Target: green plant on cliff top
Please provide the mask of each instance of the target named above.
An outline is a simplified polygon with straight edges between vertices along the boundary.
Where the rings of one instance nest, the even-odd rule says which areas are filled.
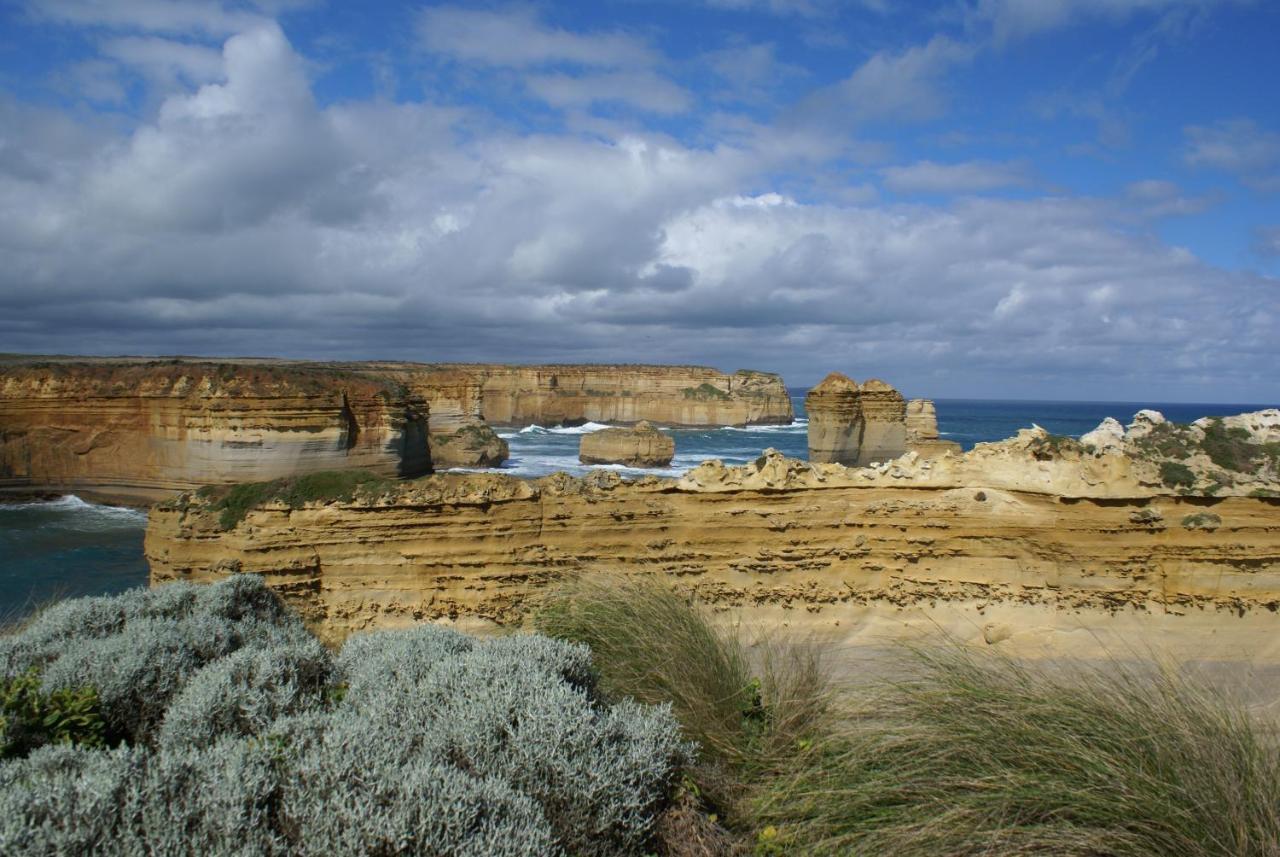
[[[216,489],[205,497],[214,496],[210,509],[220,512],[219,523],[223,529],[232,529],[244,519],[250,510],[268,502],[280,501],[295,509],[301,508],[308,503],[322,501],[347,502],[359,494],[373,494],[392,486],[392,480],[366,470],[320,471],[301,476],[264,482],[238,484],[227,489]]]
[[[1165,461],[1160,466],[1161,481],[1168,487],[1192,487],[1195,482],[1195,475],[1189,467],[1179,462]]]
[[[682,389],[683,398],[701,400],[727,400],[730,398],[729,394],[708,382],[704,382],[696,387],[688,387]]]
[[[36,747],[47,744],[66,743],[97,747],[104,745],[104,724],[101,714],[97,691],[91,687],[58,688],[50,691],[43,690],[40,677],[35,667],[10,678],[0,678],[0,758],[25,755]]]

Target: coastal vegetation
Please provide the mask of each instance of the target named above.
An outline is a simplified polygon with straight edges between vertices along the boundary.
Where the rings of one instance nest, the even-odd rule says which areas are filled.
[[[20,631],[0,639],[0,676],[8,683],[2,733],[8,758],[0,763],[0,854],[335,854],[602,855],[643,853],[652,840],[654,824],[693,753],[668,707],[602,700],[587,647],[526,634],[484,642],[432,625],[354,636],[336,654],[321,646],[258,578],[242,575],[211,586],[176,584],[114,597],[75,599],[51,607]],[[26,707],[52,711],[47,694],[68,694],[102,725],[30,730]]]
[[[1169,671],[1107,663],[1093,669],[1065,666],[1037,667],[945,643],[905,650],[890,658],[882,677],[863,677],[854,685],[836,689],[812,645],[789,650],[766,640],[747,647],[737,630],[712,623],[695,604],[655,582],[581,579],[548,597],[536,623],[546,633],[592,645],[602,688],[615,697],[665,701],[704,750],[688,774],[690,791],[700,799],[702,826],[686,820],[681,840],[701,844],[678,853],[933,855],[989,854],[1122,855],[1273,855],[1280,852],[1280,797],[1273,788],[1280,766],[1273,725],[1256,721],[1244,707]],[[708,822],[721,830],[718,838],[705,832]]]
[[[355,470],[325,471],[269,481],[241,483],[230,486],[206,487],[197,492],[201,498],[211,501],[213,510],[219,512],[219,524],[225,530],[232,529],[243,520],[251,509],[273,501],[283,503],[296,510],[310,502],[323,501],[347,502],[359,495],[374,495],[390,487],[394,481],[369,471]]]

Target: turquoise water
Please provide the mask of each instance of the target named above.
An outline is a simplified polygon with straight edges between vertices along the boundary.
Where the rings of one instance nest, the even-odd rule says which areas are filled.
[[[147,582],[147,569],[141,550],[147,517],[140,511],[88,504],[70,496],[51,502],[0,505],[0,619],[18,616],[54,598],[118,592]],[[1136,411],[1147,407],[1162,411],[1170,419],[1185,422],[1204,416],[1257,410],[1268,406],[1254,405],[937,400],[940,434],[969,448],[975,443],[1002,439],[1035,422],[1054,433],[1079,436],[1110,415],[1127,424]],[[660,470],[612,468],[629,477],[645,474],[676,475],[708,458],[719,458],[728,463],[746,463],[770,446],[799,459],[807,455],[807,429],[803,413],[803,391],[794,391],[797,420],[792,425],[672,431],[678,452],[671,468]],[[511,447],[511,458],[502,471],[519,476],[539,476],[562,469],[579,475],[588,471],[576,461],[580,435],[599,426],[591,425],[570,428],[530,427],[500,431]]]

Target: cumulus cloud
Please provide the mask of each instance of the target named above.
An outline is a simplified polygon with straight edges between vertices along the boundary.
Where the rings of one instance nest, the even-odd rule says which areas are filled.
[[[193,31],[216,36],[223,36],[265,23],[270,12],[279,11],[280,5],[264,4],[250,4],[249,10],[226,3],[206,0],[61,0],[27,0],[25,6],[32,16],[61,23],[170,33],[187,33]]]
[[[1023,162],[972,161],[950,164],[944,164],[925,160],[908,165],[888,167],[881,170],[885,185],[895,191],[906,193],[936,193],[945,194],[970,193],[1024,186],[1029,182],[1029,166]]]
[[[817,183],[848,150],[848,139],[727,117],[694,143],[624,123],[582,134],[499,126],[480,108],[379,100],[318,103],[301,57],[278,26],[257,22],[226,40],[215,60],[128,133],[0,97],[0,338],[8,349],[31,351],[248,354],[354,358],[679,361],[775,368],[803,383],[833,368],[890,378],[919,393],[964,389],[973,395],[1044,395],[1045,387],[1101,397],[1213,394],[1265,389],[1280,327],[1273,277],[1217,270],[1150,234],[1129,215],[1134,205],[1169,206],[1186,195],[1164,181],[1136,182],[1121,199],[964,199],[944,205],[876,205],[875,191],[835,175],[846,195],[797,193],[788,177],[800,164]],[[1025,180],[1018,163],[917,161],[885,170],[886,185],[966,194]],[[646,67],[613,65],[536,18],[516,16],[554,37],[508,62],[531,78],[554,79],[556,62],[580,65],[580,76],[642,75]],[[930,90],[964,51],[944,42],[922,52],[885,53],[879,63]],[[595,94],[563,99],[564,106],[597,103]]]

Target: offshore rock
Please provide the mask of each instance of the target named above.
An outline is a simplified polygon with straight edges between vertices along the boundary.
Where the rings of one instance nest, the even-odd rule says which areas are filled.
[[[805,410],[808,420],[808,436],[809,460],[816,463],[834,463],[856,466],[860,459],[865,420],[861,407],[861,392],[857,382],[838,372],[832,372],[805,395]]]
[[[582,436],[578,459],[585,464],[622,464],[634,467],[667,467],[675,455],[675,440],[646,421],[642,421],[632,428],[612,428],[591,432]]]
[[[492,428],[483,422],[473,422],[451,431],[430,432],[429,439],[433,466],[437,468],[458,467],[498,467],[510,456],[507,442],[498,436]]]

